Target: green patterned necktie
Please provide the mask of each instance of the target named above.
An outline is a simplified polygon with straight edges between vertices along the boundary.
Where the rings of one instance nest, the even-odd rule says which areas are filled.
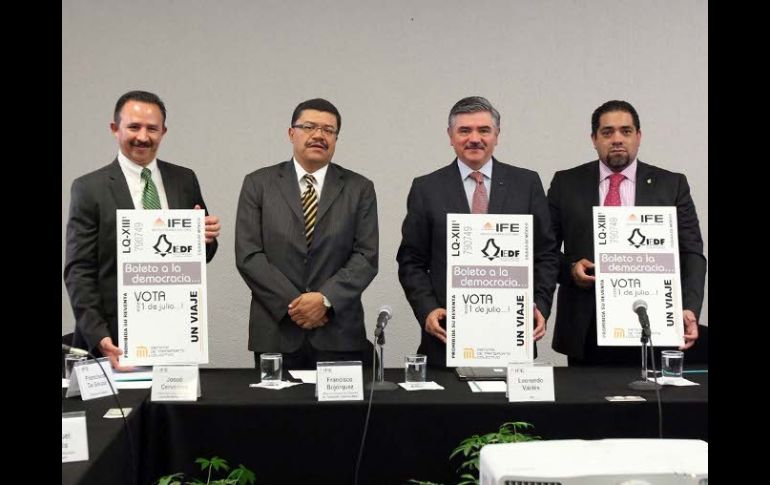
[[[144,168],[141,174],[141,178],[146,183],[142,194],[142,204],[144,209],[161,209],[159,197],[157,189],[152,179],[150,169]]]

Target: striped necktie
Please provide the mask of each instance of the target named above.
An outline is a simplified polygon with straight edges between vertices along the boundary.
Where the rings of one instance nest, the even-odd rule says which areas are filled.
[[[306,188],[302,196],[302,204],[305,226],[305,234],[308,247],[311,245],[315,226],[318,207],[318,199],[314,184],[316,181],[313,175],[307,173],[303,178],[306,184]]]
[[[142,204],[144,209],[161,209],[160,201],[157,189],[152,179],[150,169],[144,168],[141,173],[141,179],[146,183],[142,195]]]

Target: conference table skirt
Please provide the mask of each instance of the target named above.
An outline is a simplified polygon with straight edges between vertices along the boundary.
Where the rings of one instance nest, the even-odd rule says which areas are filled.
[[[248,387],[260,379],[255,369],[201,369],[202,398],[190,403],[150,402],[148,397],[134,417],[139,439],[135,445],[140,458],[139,483],[151,483],[161,475],[180,471],[201,476],[194,458],[218,456],[227,459],[232,466],[242,463],[254,471],[259,484],[352,483],[367,410],[367,401],[316,402],[313,385],[304,384],[277,391]],[[556,402],[508,403],[504,393],[475,393],[450,370],[428,369],[428,378],[445,387],[445,391],[405,391],[375,392],[359,478],[361,484],[400,484],[412,479],[452,483],[459,460],[448,461],[449,454],[465,437],[496,431],[503,422],[522,421],[534,424],[533,433],[545,439],[656,438],[658,433],[658,414],[654,392],[631,391],[625,386],[639,376],[638,368],[576,368],[555,367]],[[690,387],[665,387],[661,390],[664,438],[708,439],[708,374],[695,374],[687,377],[701,385]],[[616,395],[642,395],[646,402],[610,402],[604,397]],[[99,462],[120,459],[119,454],[92,457],[91,468],[106,468]],[[403,382],[403,369],[386,369],[386,380]],[[371,369],[364,369],[364,380],[371,380]],[[101,483],[77,480],[65,483]]]

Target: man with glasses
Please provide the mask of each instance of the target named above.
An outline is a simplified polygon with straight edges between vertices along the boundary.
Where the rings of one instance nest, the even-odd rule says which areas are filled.
[[[293,146],[293,159],[260,169],[245,176],[237,209],[235,250],[237,268],[252,293],[248,348],[255,353],[255,366],[259,365],[261,352],[281,352],[287,369],[314,369],[317,361],[354,360],[369,361],[361,295],[378,272],[378,226],[376,196],[372,182],[360,175],[331,162],[341,127],[341,117],[335,106],[325,99],[312,99],[300,103],[293,112],[288,137]]]
[[[397,257],[400,281],[422,331],[418,352],[427,355],[429,365],[440,367],[446,366],[446,244],[447,238],[446,213],[533,214],[535,329],[533,334],[535,341],[544,337],[558,270],[557,250],[551,227],[547,202],[539,176],[533,171],[504,164],[492,157],[500,131],[500,114],[484,97],[475,96],[462,99],[455,104],[450,112],[447,133],[457,156],[449,165],[424,176],[414,179],[407,201],[407,213],[402,228],[402,240]]]

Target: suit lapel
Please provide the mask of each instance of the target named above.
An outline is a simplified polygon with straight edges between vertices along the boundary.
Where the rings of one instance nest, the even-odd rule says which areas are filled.
[[[116,209],[135,209],[125,177],[120,167],[118,160],[116,158],[110,166],[108,171],[109,187],[115,201]]]
[[[436,190],[443,192],[445,195],[446,208],[448,213],[461,213],[468,214],[471,212],[466,195],[464,184],[458,166],[459,160],[455,159],[450,165],[444,168],[442,177],[443,181],[440,187],[436,187]]]
[[[503,170],[498,161],[493,158],[492,179],[490,185],[489,203],[487,212],[490,214],[497,214],[502,213],[502,209],[512,187],[516,180],[511,180]]]
[[[638,160],[637,164],[637,168],[635,194],[635,206],[647,206],[651,205],[652,201],[651,197],[654,191],[655,183],[656,181],[651,172],[648,165]]]
[[[168,204],[169,209],[191,209],[194,207],[182,207],[181,197],[182,193],[180,185],[181,181],[178,177],[174,177],[170,172],[171,170],[166,162],[157,159],[158,168],[160,173]]]
[[[344,178],[341,171],[337,169],[335,165],[331,163],[329,163],[323,186],[319,203],[318,213],[316,221],[316,228],[334,201],[339,195],[344,185]]]
[[[304,219],[301,204],[301,195],[299,191],[299,186],[295,169],[292,161],[283,162],[278,172],[278,176],[277,185],[286,203],[299,220],[304,224]]]
[[[578,205],[580,206],[587,207],[590,213],[592,207],[601,205],[599,198],[599,164],[601,161],[597,160],[588,165],[582,174],[579,181],[580,187],[585,187],[587,190],[579,190],[575,191]]]

